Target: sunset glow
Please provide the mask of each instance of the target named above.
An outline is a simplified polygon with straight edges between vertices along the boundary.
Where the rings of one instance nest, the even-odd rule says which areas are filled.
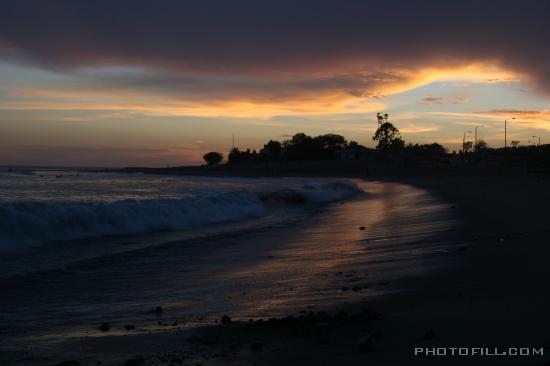
[[[486,34],[476,44],[455,29],[450,10],[434,6],[425,16],[432,13],[446,13],[448,23],[441,23],[440,35],[398,16],[404,30],[411,26],[415,33],[407,34],[408,42],[394,43],[406,35],[392,32],[376,35],[369,31],[377,24],[344,25],[324,43],[320,43],[325,31],[322,18],[289,25],[295,33],[262,30],[256,35],[239,28],[222,28],[225,20],[231,24],[236,20],[229,17],[221,21],[220,29],[210,29],[204,40],[189,38],[184,32],[193,29],[193,23],[174,22],[175,34],[141,18],[141,9],[134,9],[142,27],[137,30],[125,25],[119,40],[105,40],[99,35],[113,30],[113,24],[95,24],[88,18],[80,25],[52,12],[60,27],[44,27],[39,34],[29,35],[6,18],[2,23],[0,35],[0,164],[34,164],[28,150],[52,148],[41,161],[61,166],[68,163],[52,152],[60,149],[69,154],[78,145],[78,151],[86,150],[92,165],[130,164],[157,165],[198,163],[201,153],[211,150],[228,151],[234,133],[242,148],[260,148],[265,141],[300,132],[315,134],[335,132],[369,146],[377,112],[389,113],[408,142],[443,142],[449,150],[457,149],[464,131],[471,124],[484,124],[483,137],[492,147],[503,145],[501,119],[516,117],[511,129],[514,139],[526,144],[532,134],[550,138],[548,92],[550,88],[538,63],[520,61],[522,51],[536,47],[527,42],[517,45],[517,53],[510,55],[505,38],[497,42]],[[125,153],[108,162],[95,153],[101,148],[141,150],[140,157],[127,162]],[[42,3],[36,2],[36,8],[26,15],[40,26]],[[175,152],[161,158],[148,158],[150,148]],[[196,152],[177,150],[197,140],[204,141]],[[526,37],[536,29],[519,30],[514,27],[514,43],[522,33]],[[175,21],[167,12],[161,12],[162,23]],[[378,7],[364,5],[362,12],[376,12]],[[537,17],[535,9],[524,9],[527,17]],[[134,30],[146,37],[140,44],[134,37]],[[14,4],[11,13],[18,14],[25,10]],[[337,17],[326,22],[335,25],[345,22]],[[220,8],[211,15],[223,18],[224,10]],[[183,6],[173,11],[180,14],[190,10]],[[284,20],[268,18],[268,24],[277,24]],[[75,19],[85,14],[75,6]],[[307,23],[319,32],[311,35]],[[242,25],[246,28],[249,21],[245,16]],[[446,34],[449,44],[439,38]],[[237,7],[228,11],[237,14]],[[228,47],[229,38],[235,47]]]

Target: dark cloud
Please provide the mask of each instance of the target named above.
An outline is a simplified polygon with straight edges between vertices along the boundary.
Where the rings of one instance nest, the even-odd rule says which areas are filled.
[[[81,76],[76,83],[67,85],[68,88],[80,88],[101,91],[107,84],[111,90],[137,90],[148,93],[175,96],[181,99],[190,100],[203,100],[207,97],[213,101],[218,100],[231,99],[236,96],[243,97],[251,101],[261,102],[269,100],[274,101],[284,101],[310,94],[312,99],[321,92],[325,93],[342,91],[354,97],[381,98],[372,91],[382,84],[394,84],[404,81],[403,76],[380,72],[363,74],[359,73],[352,73],[323,76],[307,75],[296,75],[292,78],[267,78],[246,76],[216,75],[205,76],[152,73],[137,73],[100,75],[100,74]]]
[[[454,104],[458,104],[462,103],[466,101],[466,98],[460,97],[455,97],[448,99],[446,99],[442,97],[426,97],[417,102],[419,103],[417,104],[428,105],[437,105]]]
[[[418,104],[431,105],[441,105],[445,104],[445,99],[441,97],[425,97],[418,102]]]
[[[548,1],[395,1],[269,1],[161,1],[125,0],[81,1],[3,0],[0,15],[0,46],[3,57],[37,64],[50,69],[68,70],[85,66],[110,65],[131,65],[170,75],[164,80],[138,78],[126,81],[147,88],[177,88],[190,85],[182,92],[231,83],[225,75],[237,75],[241,77],[237,87],[253,94],[281,82],[281,93],[292,94],[294,90],[341,88],[356,96],[376,95],[375,86],[388,82],[388,70],[396,69],[414,71],[422,67],[453,66],[479,61],[495,63],[512,70],[528,74],[543,89],[550,92],[550,28],[547,21],[550,5]],[[364,78],[359,77],[368,71],[376,73]],[[213,75],[221,79],[207,79]]]
[[[474,113],[481,114],[486,114],[491,115],[500,114],[513,116],[516,115],[523,115],[523,114],[527,115],[540,114],[548,111],[534,110],[528,110],[508,109],[491,109],[493,110],[481,111],[476,112]]]
[[[526,126],[547,130],[549,129],[550,115],[550,110],[546,109],[532,110],[510,109],[494,109],[490,110],[474,112],[478,114],[506,119],[510,122],[512,122],[522,124]]]

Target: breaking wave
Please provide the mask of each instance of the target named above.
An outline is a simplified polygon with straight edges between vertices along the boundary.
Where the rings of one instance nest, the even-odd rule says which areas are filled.
[[[137,234],[161,231],[188,229],[218,223],[243,220],[265,215],[270,208],[276,205],[311,203],[320,203],[344,199],[361,192],[354,181],[343,180],[319,184],[308,184],[299,188],[265,192],[245,191],[235,191],[206,196],[180,199],[134,200],[123,200],[108,202],[0,202],[0,250],[7,251],[16,250],[29,245],[39,245],[44,243],[113,235]]]

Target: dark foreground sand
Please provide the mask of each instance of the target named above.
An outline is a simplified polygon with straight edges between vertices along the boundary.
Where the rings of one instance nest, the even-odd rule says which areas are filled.
[[[106,364],[126,364],[247,365],[487,365],[542,365],[550,359],[550,299],[547,282],[550,277],[547,209],[550,198],[547,180],[535,178],[440,178],[408,179],[406,183],[427,189],[444,202],[400,185],[384,184],[373,187],[375,200],[359,200],[330,208],[333,216],[313,215],[305,227],[286,227],[264,232],[192,242],[182,246],[172,244],[83,263],[65,270],[1,281],[2,305],[1,364],[27,365],[54,364],[66,360],[77,360],[81,365]],[[545,347],[545,356],[519,357],[414,357],[415,347],[443,347]],[[110,330],[104,333],[96,328],[103,322],[109,322]],[[218,323],[222,314],[230,315],[232,322]],[[193,271],[193,264],[211,263],[200,268],[199,274]],[[41,310],[31,307],[38,302],[45,308]],[[148,311],[162,305],[163,312]],[[384,212],[374,220],[374,212]],[[125,325],[137,327],[126,331]]]

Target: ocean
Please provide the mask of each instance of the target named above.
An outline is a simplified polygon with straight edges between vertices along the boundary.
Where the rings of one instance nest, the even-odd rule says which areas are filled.
[[[175,240],[220,230],[242,230],[250,226],[270,225],[293,218],[300,209],[347,198],[362,192],[355,181],[347,179],[255,178],[181,177],[155,175],[116,173],[101,173],[72,170],[40,169],[13,169],[0,172],[0,253],[7,254],[12,265],[6,264],[5,270],[34,270],[21,263],[14,268],[13,261],[17,254],[40,253],[33,265],[43,269],[96,255],[103,255],[169,240]],[[57,250],[59,258],[51,259]]]

